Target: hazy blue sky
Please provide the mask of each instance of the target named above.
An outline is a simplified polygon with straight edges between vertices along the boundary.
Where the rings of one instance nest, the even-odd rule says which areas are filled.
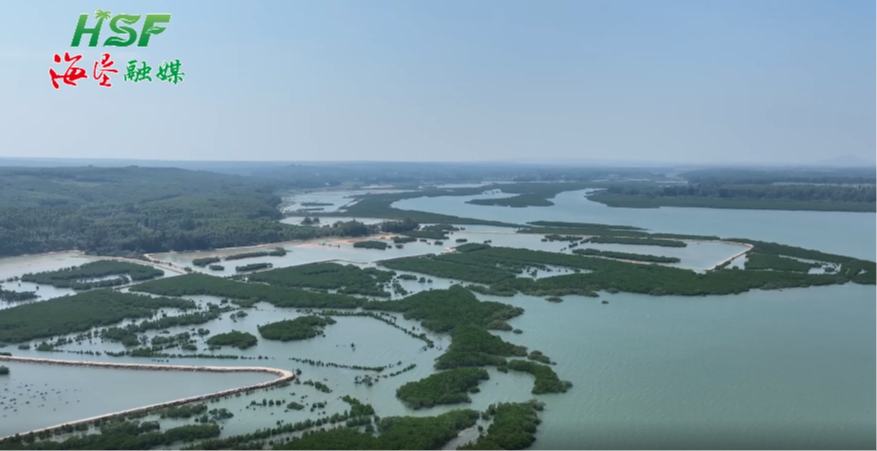
[[[875,8],[874,0],[624,1],[405,0],[347,1],[39,1],[4,1],[4,24],[0,29],[0,156],[244,160],[406,160],[591,159],[703,162],[808,162],[846,154],[873,160],[875,153]],[[105,50],[122,70],[130,58],[146,60],[154,68],[163,60],[179,58],[186,76],[182,84],[122,82],[121,73],[112,78],[113,88],[101,88],[93,78],[53,90],[48,73],[55,53],[81,52],[87,73]],[[165,33],[153,37],[148,48],[70,48],[78,15],[100,9],[129,14],[172,13]],[[105,23],[101,43],[111,34]]]

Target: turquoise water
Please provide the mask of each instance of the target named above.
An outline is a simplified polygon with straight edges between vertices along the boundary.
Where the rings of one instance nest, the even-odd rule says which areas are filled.
[[[51,286],[18,281],[6,282],[6,279],[17,276],[21,276],[27,273],[33,273],[58,270],[63,268],[85,264],[97,260],[93,257],[83,255],[73,252],[61,252],[45,254],[20,256],[0,259],[0,288],[11,291],[32,291],[39,295],[38,299],[25,302],[36,302],[75,293],[71,288],[58,288]],[[0,310],[20,304],[19,302],[7,302],[0,300]]]
[[[757,291],[729,297],[654,297],[626,294],[604,294],[607,306],[592,298],[570,296],[561,304],[551,304],[534,297],[497,298],[481,297],[524,307],[527,313],[509,322],[525,334],[499,333],[505,340],[541,350],[559,364],[554,368],[562,379],[572,380],[574,387],[568,394],[543,397],[548,403],[538,435],[538,449],[594,449],[689,448],[821,449],[875,448],[875,288],[850,284],[843,286],[775,291]]]
[[[379,189],[363,189],[359,190],[331,191],[318,191],[306,193],[298,193],[284,197],[284,202],[295,202],[294,204],[286,206],[283,211],[286,212],[294,212],[301,209],[315,209],[301,213],[313,216],[319,216],[320,213],[335,212],[341,207],[352,205],[355,201],[352,196],[374,193],[393,193],[406,192],[403,190]],[[303,206],[300,204],[309,202],[319,203],[330,205],[316,206]]]
[[[464,202],[471,199],[497,196],[454,196],[408,199],[392,204],[397,208],[516,223],[541,220],[547,220],[630,225],[647,228],[655,232],[714,235],[724,238],[745,238],[776,242],[875,261],[877,252],[877,215],[870,213],[756,210],[740,210],[685,208],[634,209],[609,207],[583,198],[585,190],[560,193],[553,200],[555,206],[519,208],[471,205]]]
[[[0,362],[11,369],[10,376],[0,376],[0,437],[75,420],[182,398],[210,393],[271,380],[277,376],[265,373],[202,373],[159,371],[117,370],[11,362]],[[47,358],[67,359],[64,354],[39,353],[38,357]]]

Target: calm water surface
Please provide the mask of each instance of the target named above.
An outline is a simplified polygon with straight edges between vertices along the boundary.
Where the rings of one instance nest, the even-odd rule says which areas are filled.
[[[747,238],[782,243],[875,261],[877,250],[877,215],[871,213],[711,209],[693,208],[671,208],[645,209],[613,208],[585,199],[584,190],[560,193],[553,200],[555,206],[518,208],[473,205],[464,203],[472,199],[497,196],[449,196],[401,200],[392,205],[397,208],[516,223],[545,220],[631,225],[646,228],[655,232],[712,235],[728,238]]]
[[[559,305],[528,297],[502,298],[482,297],[524,307],[527,313],[509,322],[525,334],[498,333],[508,341],[539,349],[559,363],[555,368],[561,378],[575,383],[569,394],[544,397],[549,403],[539,430],[537,448],[561,449],[646,448],[758,448],[808,449],[819,448],[873,448],[875,444],[875,288],[851,285],[777,291],[757,291],[729,297],[654,297],[626,294],[604,295],[608,306],[592,298],[569,297]]]
[[[277,376],[264,373],[240,373],[233,374],[127,370],[111,370],[92,368],[48,365],[14,362],[1,362],[11,370],[10,375],[0,377],[0,437],[75,420],[191,396],[195,396],[271,380]],[[40,353],[40,357],[67,359],[66,355]]]
[[[97,258],[80,254],[76,252],[60,252],[54,253],[20,256],[16,257],[0,258],[0,288],[11,291],[34,291],[40,297],[35,300],[26,302],[34,302],[76,293],[70,288],[58,288],[48,285],[42,285],[21,281],[5,282],[8,278],[25,275],[23,274],[58,270],[63,268],[85,264],[97,260]],[[0,309],[10,308],[21,303],[15,302],[7,302],[0,300]]]

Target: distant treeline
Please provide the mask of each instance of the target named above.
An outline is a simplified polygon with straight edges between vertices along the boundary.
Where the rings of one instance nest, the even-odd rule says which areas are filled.
[[[353,221],[334,224],[330,227],[309,227],[281,223],[281,198],[273,193],[286,186],[296,183],[182,169],[129,167],[117,168],[74,167],[70,168],[0,168],[0,257],[54,251],[78,249],[90,254],[136,256],[148,253],[213,249],[334,236],[364,236],[384,230],[384,225],[368,225]]]
[[[612,187],[588,196],[592,200],[616,207],[658,207],[663,206],[754,209],[848,211],[875,211],[875,199],[877,195],[874,185],[862,186],[818,185],[771,185],[767,184],[755,185],[707,184],[702,183],[680,186],[650,187]]]

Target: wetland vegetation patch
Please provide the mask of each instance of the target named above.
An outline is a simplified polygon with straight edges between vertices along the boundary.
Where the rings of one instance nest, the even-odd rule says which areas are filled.
[[[517,450],[529,448],[536,440],[535,434],[541,421],[537,414],[544,409],[544,404],[536,400],[521,403],[505,403],[491,404],[481,417],[492,421],[485,434],[481,434],[475,441],[457,448],[459,450]]]
[[[510,360],[507,366],[509,370],[530,373],[535,377],[534,386],[531,392],[534,394],[553,393],[564,393],[572,387],[571,383],[567,381],[561,381],[557,375],[551,367],[530,361],[520,360]]]
[[[139,291],[166,296],[207,295],[230,299],[235,303],[242,306],[251,306],[258,302],[263,301],[282,308],[355,308],[363,304],[365,300],[348,295],[316,292],[295,288],[257,283],[242,282],[203,274],[192,273],[184,275],[150,281],[133,286],[130,291]]]
[[[121,261],[109,260],[99,260],[81,265],[52,271],[25,274],[21,277],[22,281],[54,286],[60,288],[71,288],[75,290],[80,290],[121,285],[134,281],[140,281],[152,279],[164,275],[163,271],[150,266]],[[111,279],[105,279],[111,276],[119,276]]]
[[[420,320],[424,327],[435,332],[450,332],[456,327],[461,325],[472,324],[489,329],[506,330],[512,330],[506,321],[522,314],[523,309],[496,302],[486,301],[479,301],[472,292],[459,285],[455,285],[445,290],[423,291],[399,300],[391,301],[374,301],[364,304],[363,308],[370,310],[379,310],[393,312],[402,312],[406,319]]]
[[[382,250],[386,250],[390,245],[386,242],[374,240],[368,241],[359,241],[354,243],[353,246],[355,248],[375,249]]]
[[[288,341],[302,340],[312,338],[322,334],[325,327],[337,322],[330,317],[326,317],[314,315],[307,316],[301,316],[291,320],[285,320],[264,325],[258,327],[259,332],[262,337],[269,340]]]
[[[682,260],[676,257],[658,256],[654,255],[622,252],[598,250],[590,248],[584,249],[573,249],[572,253],[580,255],[591,256],[596,256],[624,260],[653,263],[678,263]]]
[[[727,270],[698,273],[692,270],[667,266],[641,264],[597,257],[515,248],[485,246],[474,251],[404,258],[389,261],[393,269],[414,272],[453,279],[488,283],[489,287],[471,287],[486,294],[511,296],[518,292],[536,296],[562,296],[572,294],[595,296],[598,290],[619,291],[655,295],[682,295],[689,296],[737,294],[753,289],[774,289],[842,284],[851,281],[856,283],[875,284],[875,263],[788,246],[748,241],[755,246],[753,251],[840,264],[840,272],[829,274],[810,274],[788,271]],[[551,266],[583,270],[577,273],[534,279],[515,276],[530,268],[543,268]]]
[[[247,332],[241,332],[233,329],[232,331],[211,336],[206,342],[208,345],[221,347],[224,346],[230,346],[242,349],[246,349],[256,345],[257,343],[257,338],[253,335]]]
[[[449,369],[461,367],[490,366],[502,366],[506,364],[504,357],[523,357],[527,355],[527,347],[512,344],[505,341],[501,338],[474,324],[465,324],[456,326],[452,333],[452,340],[446,352],[437,358],[435,366],[439,369]]]
[[[469,395],[470,390],[477,387],[480,382],[489,379],[489,375],[486,370],[479,368],[457,368],[435,373],[421,380],[406,383],[397,389],[396,396],[411,408],[416,409],[428,408],[436,405],[466,403],[471,402]]]
[[[84,292],[35,303],[20,305],[4,310],[0,318],[0,343],[14,343],[72,333],[83,332],[95,327],[108,326],[126,319],[135,319],[152,317],[160,308],[171,308],[183,310],[195,309],[196,305],[193,301],[166,297],[152,297],[104,289]]]
[[[0,301],[11,302],[22,302],[37,299],[39,296],[33,291],[15,291],[7,290],[0,288]]]
[[[672,247],[687,247],[687,243],[683,241],[669,239],[647,238],[624,237],[616,236],[596,236],[588,239],[586,242],[597,244],[614,244],[637,245],[649,246]]]
[[[356,294],[380,297],[388,297],[391,295],[381,287],[392,280],[394,273],[373,268],[361,268],[355,265],[350,265],[328,262],[324,262],[285,267],[262,272],[249,276],[249,280],[255,282],[262,282],[275,285],[298,288],[333,289],[342,294]]]

